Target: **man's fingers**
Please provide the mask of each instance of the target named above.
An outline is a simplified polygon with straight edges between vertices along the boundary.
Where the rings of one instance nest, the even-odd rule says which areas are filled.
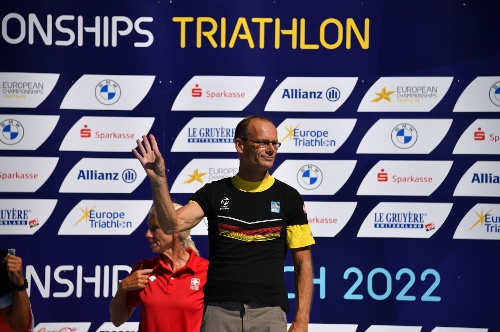
[[[146,135],[144,135],[142,136],[143,140],[143,143],[146,150],[146,152],[148,152],[152,150],[151,147],[150,143]]]
[[[132,151],[136,158],[140,159],[142,156],[139,152],[138,153],[135,147],[133,150],[132,148]]]
[[[136,155],[136,156],[141,157],[145,155],[146,153],[146,151],[145,151],[142,143],[141,140],[137,139],[136,141],[137,145],[137,147],[136,149],[132,150],[135,151]],[[140,153],[140,155],[136,150],[138,148]]]
[[[158,151],[158,145],[156,139],[153,134],[150,134],[149,137],[151,141],[151,146],[152,144],[153,151]]]

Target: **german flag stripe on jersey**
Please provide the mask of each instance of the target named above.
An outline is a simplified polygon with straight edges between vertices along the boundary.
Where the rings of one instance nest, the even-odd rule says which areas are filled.
[[[242,241],[249,242],[268,241],[276,239],[280,237],[282,227],[280,226],[276,227],[262,228],[250,230],[222,223],[219,223],[219,235],[230,238]]]

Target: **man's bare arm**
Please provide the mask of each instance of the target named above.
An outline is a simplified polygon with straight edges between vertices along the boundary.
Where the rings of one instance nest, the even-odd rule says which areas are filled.
[[[132,150],[132,151],[143,167],[150,180],[154,205],[158,218],[160,226],[166,234],[171,234],[195,227],[202,219],[204,215],[203,211],[198,204],[188,204],[180,209],[176,210],[173,204],[168,187],[166,172],[165,162],[158,148],[157,142],[154,135],[150,134],[149,137],[143,136],[143,141],[137,140],[138,147]]]
[[[309,247],[302,247],[304,248],[291,249],[294,266],[294,279],[296,295],[296,312],[294,320],[290,327],[289,332],[307,332],[310,315],[310,311],[312,299],[313,287],[313,269],[311,256]]]

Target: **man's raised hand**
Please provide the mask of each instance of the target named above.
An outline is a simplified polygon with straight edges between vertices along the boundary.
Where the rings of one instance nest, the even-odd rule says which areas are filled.
[[[154,135],[150,134],[149,138],[145,135],[141,136],[143,140],[136,140],[138,146],[132,150],[132,151],[136,157],[140,162],[147,174],[151,180],[155,180],[159,178],[166,178],[165,165],[163,157],[159,151],[157,143]]]

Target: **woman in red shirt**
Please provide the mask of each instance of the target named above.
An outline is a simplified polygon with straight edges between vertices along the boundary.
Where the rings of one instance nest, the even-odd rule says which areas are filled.
[[[130,318],[137,305],[141,305],[141,315],[139,327],[139,331],[157,331],[200,332],[204,304],[203,287],[205,285],[208,266],[208,261],[200,256],[189,234],[189,230],[170,235],[165,234],[161,229],[154,207],[150,211],[146,236],[153,252],[160,254],[152,259],[143,259],[135,264],[130,274],[121,282],[117,292],[110,305],[110,314],[112,323],[116,326],[120,326]]]

